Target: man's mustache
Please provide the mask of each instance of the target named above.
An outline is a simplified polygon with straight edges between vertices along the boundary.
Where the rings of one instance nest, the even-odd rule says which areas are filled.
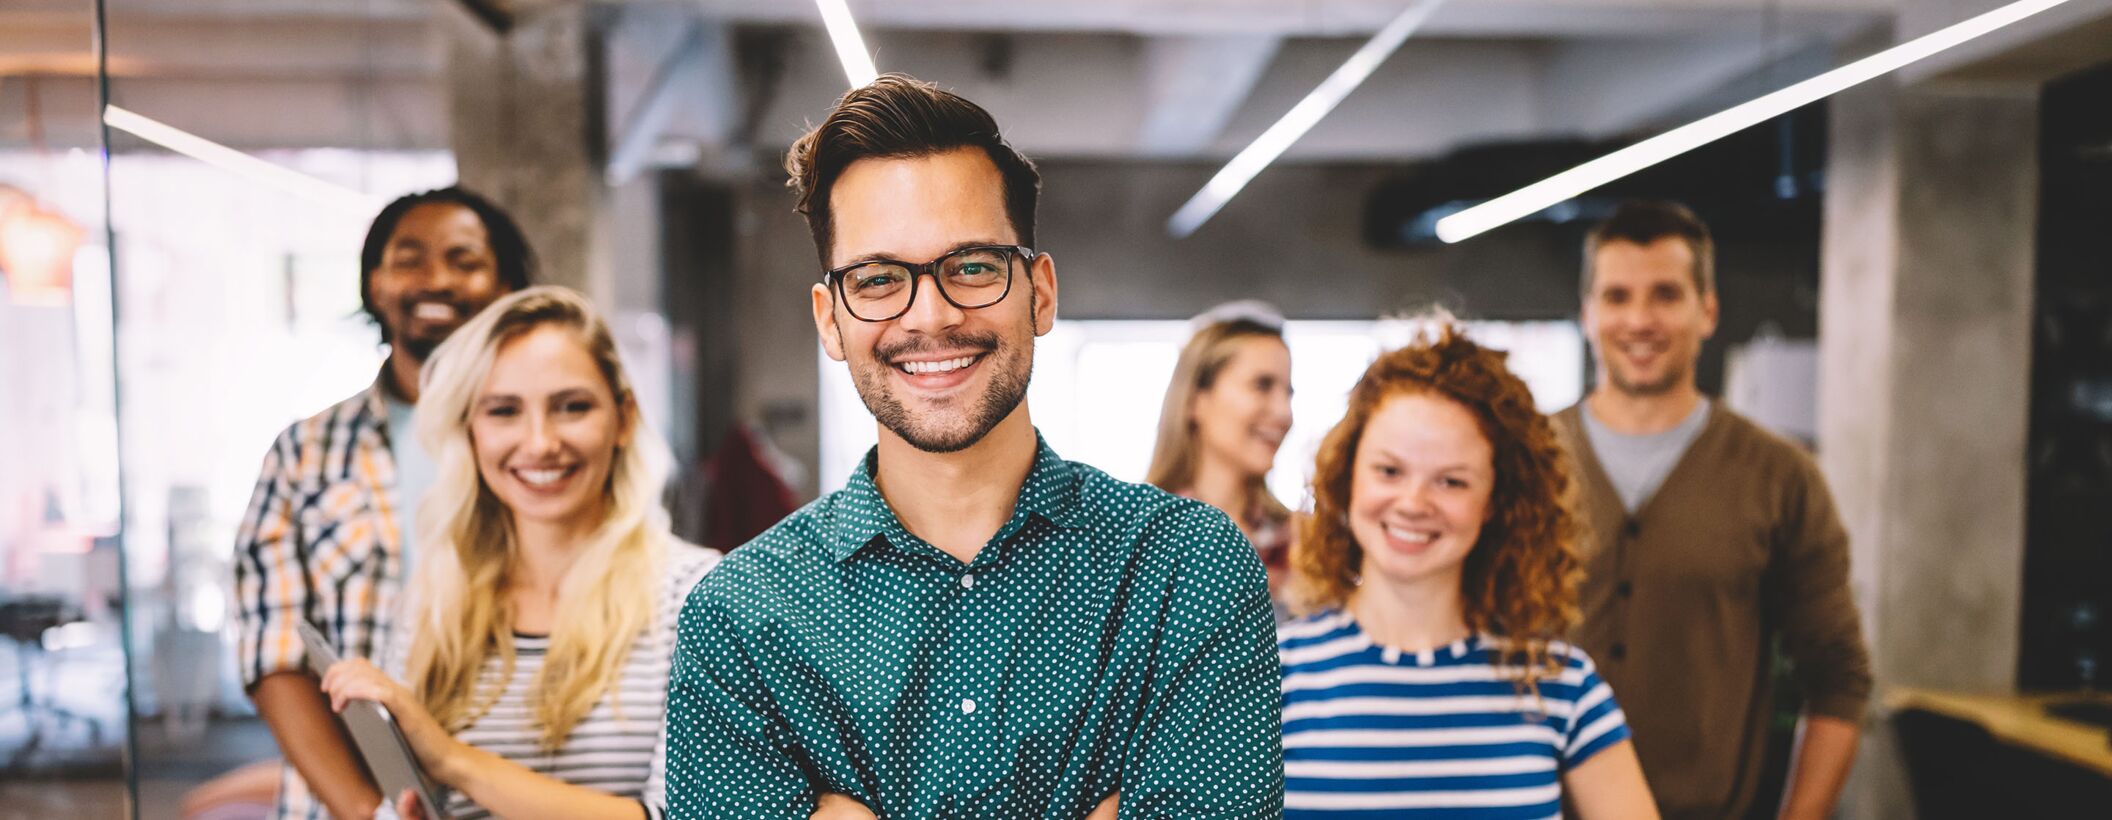
[[[978,333],[959,333],[942,336],[916,336],[905,340],[876,346],[873,352],[879,361],[892,365],[900,358],[918,354],[940,351],[974,350],[980,353],[990,353],[1000,346],[1000,339],[994,332]]]

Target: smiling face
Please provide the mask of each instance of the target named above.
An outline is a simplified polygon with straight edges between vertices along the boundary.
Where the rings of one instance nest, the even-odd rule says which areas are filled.
[[[474,210],[452,202],[429,202],[406,210],[389,236],[379,267],[369,274],[367,296],[381,320],[386,342],[421,363],[450,333],[506,292],[497,272],[497,263],[484,225]]]
[[[1713,293],[1700,293],[1694,275],[1695,257],[1690,244],[1675,235],[1644,244],[1612,240],[1599,246],[1593,257],[1591,289],[1582,311],[1586,333],[1591,342],[1601,383],[1632,396],[1654,396],[1692,385],[1702,343],[1713,335],[1717,322],[1717,303]]]
[[[1044,255],[1014,263],[1010,294],[994,305],[969,311],[955,307],[937,293],[934,279],[920,278],[914,300],[904,315],[881,323],[855,319],[837,303],[833,288],[819,284],[812,289],[814,319],[828,355],[847,364],[861,398],[885,430],[924,452],[953,452],[972,446],[1022,405],[1031,371],[1034,338],[1052,328],[1057,304],[1053,260]],[[981,149],[963,148],[916,158],[862,158],[845,167],[828,193],[832,231],[831,268],[882,258],[921,264],[967,246],[1017,244],[1017,235],[1005,210],[1002,179],[995,165]]]
[[[512,511],[516,520],[571,526],[598,521],[618,447],[628,439],[630,406],[615,396],[591,353],[570,329],[547,324],[502,343],[470,410],[470,433],[479,473],[486,486]]]
[[[1385,399],[1367,422],[1354,456],[1348,514],[1351,533],[1363,552],[1361,575],[1365,582],[1405,586],[1441,582],[1456,588],[1465,561],[1487,520],[1494,483],[1493,450],[1474,414],[1457,402],[1426,393],[1400,393]]]
[[[1266,475],[1291,425],[1290,353],[1282,339],[1271,336],[1248,335],[1230,340],[1231,354],[1208,388],[1197,392],[1191,415],[1200,454],[1230,465],[1246,476]]]

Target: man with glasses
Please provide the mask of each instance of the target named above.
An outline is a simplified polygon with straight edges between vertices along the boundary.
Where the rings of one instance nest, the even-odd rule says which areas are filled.
[[[890,74],[845,95],[822,124],[795,144],[786,162],[827,273],[812,290],[813,317],[828,355],[846,363],[879,428],[879,443],[840,490],[821,498],[738,550],[695,588],[683,612],[669,695],[666,777],[671,818],[848,816],[1057,818],[1278,816],[1282,805],[1278,672],[1264,571],[1235,526],[1215,509],[1060,459],[1037,435],[1025,402],[1035,337],[1052,329],[1058,300],[1054,260],[1031,249],[1039,174],[1005,141],[984,109],[929,84]]]

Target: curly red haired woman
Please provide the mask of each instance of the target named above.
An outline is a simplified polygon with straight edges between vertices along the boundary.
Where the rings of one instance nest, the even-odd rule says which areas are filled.
[[[1380,356],[1352,390],[1347,414],[1322,442],[1313,479],[1314,509],[1292,551],[1293,599],[1303,617],[1281,628],[1287,817],[1367,816],[1372,812],[1427,810],[1464,817],[1559,816],[1565,800],[1584,817],[1657,817],[1618,706],[1586,654],[1560,639],[1574,622],[1578,523],[1572,511],[1569,466],[1547,418],[1537,411],[1529,390],[1504,364],[1504,354],[1475,344],[1446,318],[1415,344]]]

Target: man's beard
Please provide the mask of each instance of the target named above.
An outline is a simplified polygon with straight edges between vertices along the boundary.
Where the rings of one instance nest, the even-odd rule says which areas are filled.
[[[404,354],[414,361],[422,363],[429,361],[432,355],[443,340],[418,338],[403,338],[394,343],[393,347],[400,349]]]
[[[416,293],[403,296],[398,312],[402,326],[394,335],[390,345],[421,364],[429,360],[437,348],[449,336],[476,313],[480,306],[458,298],[447,298],[428,293]],[[412,318],[417,304],[422,302],[443,302],[452,306],[456,314],[455,324],[435,336],[418,336],[411,333]]]
[[[1025,396],[1032,369],[1032,342],[1023,348],[1004,344],[996,333],[965,333],[936,337],[919,337],[915,340],[876,348],[867,361],[850,368],[858,393],[877,421],[917,450],[934,453],[954,453],[976,444],[1017,408]],[[891,391],[888,370],[894,369],[890,362],[899,357],[938,349],[982,351],[978,365],[989,368],[989,384],[961,419],[962,409],[948,406],[916,417]],[[955,424],[943,423],[950,417]]]
[[[1620,368],[1610,365],[1606,369],[1610,384],[1617,391],[1625,395],[1639,398],[1660,396],[1671,392],[1685,381],[1692,369],[1692,365],[1671,368],[1661,379],[1645,382],[1633,381],[1623,378]]]

